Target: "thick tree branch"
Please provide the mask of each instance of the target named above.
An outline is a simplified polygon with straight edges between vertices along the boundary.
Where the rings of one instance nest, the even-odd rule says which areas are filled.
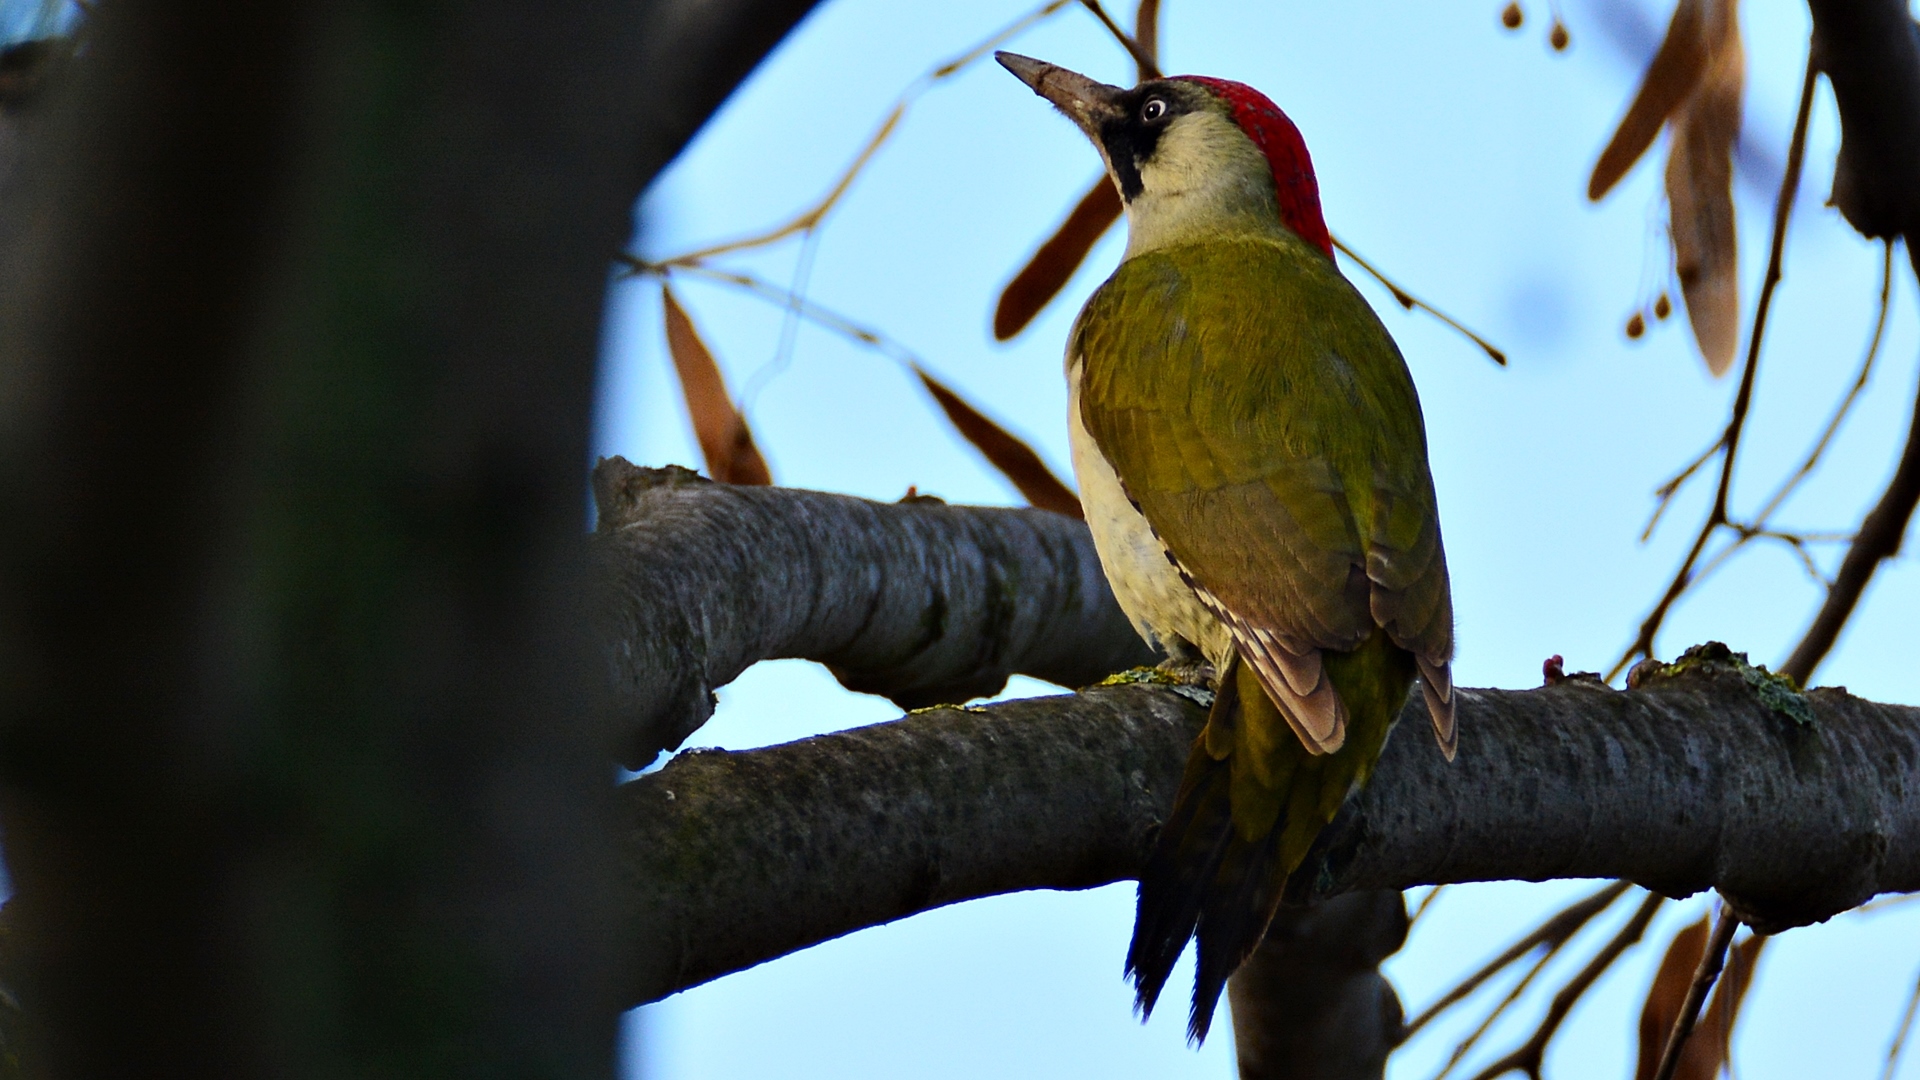
[[[1708,659],[1639,675],[1637,689],[1619,692],[1580,678],[1532,691],[1470,690],[1460,758],[1450,767],[1421,739],[1392,739],[1374,780],[1328,828],[1310,858],[1304,899],[1362,888],[1402,888],[1421,883],[1511,879],[1624,878],[1675,898],[1713,887],[1760,933],[1824,920],[1881,892],[1920,890],[1920,732],[1920,708],[1866,702],[1837,687],[1794,696],[1749,666]]]
[[[1241,1080],[1323,1080],[1382,1076],[1390,1052],[1402,1041],[1403,1011],[1396,992],[1378,970],[1379,964],[1402,946],[1409,928],[1403,894],[1395,889],[1344,894],[1310,908],[1282,908],[1269,928],[1266,939],[1229,982],[1237,1065]]]
[[[905,709],[993,694],[1016,671],[1072,687],[1153,659],[1112,599],[1085,527],[1074,519],[1040,510],[953,507],[927,498],[890,505],[825,493],[711,484],[683,470],[645,470],[613,457],[594,472],[601,519],[598,540],[610,585],[608,641],[622,707],[622,756],[635,768],[679,743],[711,715],[713,691],[762,658],[798,657],[822,661],[851,689],[887,695]]]
[[[1461,690],[1459,759],[1449,766],[1424,735],[1418,700],[1388,747],[1372,783],[1351,801],[1308,858],[1294,901],[1440,882],[1585,877],[1630,879],[1674,897],[1717,887],[1751,925],[1768,932],[1827,918],[1880,892],[1920,890],[1920,708],[1871,704],[1834,689],[1783,698],[1781,686],[1732,661],[1696,660],[1621,692],[1578,678],[1535,691]],[[887,724],[756,751],[691,753],[622,790],[629,831],[625,905],[643,932],[627,1000],[641,1002],[822,940],[961,899],[1029,888],[1083,888],[1132,877],[1174,792],[1185,746],[1205,717],[1202,707],[1161,686],[1123,686],[968,710],[937,709]]]
[[[621,795],[627,831],[627,908],[640,927],[628,1002],[643,1002],[848,932],[953,902],[1025,888],[1087,888],[1126,878],[1144,861],[1154,830],[1171,800],[1188,744],[1205,711],[1173,690],[1129,687],[1013,702],[982,709],[935,708],[894,722],[750,752],[696,751],[678,757],[661,771],[624,785]]]
[[[15,895],[8,909],[7,1044],[36,1075],[613,1075],[612,818],[577,498],[609,263],[629,238],[638,190],[811,2],[730,0],[304,4],[117,1],[92,6],[88,45],[26,109],[0,103],[0,760],[0,807]]]

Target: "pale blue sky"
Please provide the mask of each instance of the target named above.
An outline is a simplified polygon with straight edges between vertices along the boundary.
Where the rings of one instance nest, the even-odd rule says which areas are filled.
[[[1394,276],[1505,346],[1514,363],[1503,372],[1431,318],[1402,310],[1356,273],[1406,354],[1422,393],[1454,580],[1462,684],[1535,686],[1544,656],[1563,653],[1570,669],[1608,667],[1671,572],[1711,494],[1704,482],[1684,494],[1651,544],[1638,544],[1655,485],[1717,437],[1735,382],[1708,377],[1677,317],[1632,343],[1620,328],[1665,282],[1659,160],[1643,162],[1601,206],[1584,201],[1585,176],[1626,102],[1671,7],[1648,0],[1567,0],[1572,49],[1547,49],[1545,3],[1529,3],[1521,32],[1502,31],[1496,3],[1167,1],[1162,52],[1167,69],[1232,77],[1260,86],[1292,115],[1309,141],[1332,230]],[[1174,1008],[1140,1027],[1119,971],[1131,917],[1130,885],[1075,894],[1031,893],[966,904],[860,933],[687,992],[633,1015],[646,1044],[632,1064],[654,1077],[1225,1077],[1232,1067],[1224,1030],[1197,1054],[1185,1047]],[[1111,235],[1061,300],[1011,347],[992,344],[987,327],[993,294],[1098,171],[1097,157],[1074,130],[1012,78],[985,62],[925,93],[819,235],[806,290],[812,299],[887,333],[1067,471],[1059,354],[1071,314],[1118,257]],[[829,0],[749,82],[642,202],[645,252],[658,257],[780,223],[826,190],[901,92],[922,73],[1030,8],[1024,0],[939,4]],[[957,502],[1009,503],[1016,496],[955,437],[897,362],[804,324],[779,363],[782,315],[764,302],[690,280],[680,294],[741,391],[778,482],[894,500],[911,485]],[[1824,205],[1839,129],[1823,88],[1734,501],[1750,509],[1797,459],[1852,376],[1871,325],[1881,259]],[[1736,1045],[1741,1078],[1874,1075],[1920,960],[1917,905],[1792,932],[1770,945]],[[1894,312],[1873,387],[1824,467],[1780,519],[1809,531],[1848,528],[1885,481],[1912,405],[1920,325],[1911,273],[1896,277]],[[1740,197],[1743,307],[1751,312],[1804,54],[1807,20],[1802,0],[1752,0],[1743,6],[1750,72]],[[597,447],[645,463],[699,464],[662,346],[654,285],[616,287]],[[1711,637],[1776,664],[1800,633],[1819,596],[1788,551],[1762,547],[1741,556],[1678,607],[1659,645],[1664,656]],[[1388,971],[1414,1011],[1539,914],[1590,884],[1459,887],[1442,898]],[[763,664],[721,693],[721,712],[690,743],[745,748],[894,717],[887,702],[848,694],[807,663]],[[1920,702],[1911,633],[1920,584],[1911,555],[1887,565],[1820,679],[1883,700]],[[1577,1011],[1548,1065],[1558,1078],[1626,1077],[1640,995],[1665,937],[1704,908],[1698,899],[1669,906],[1643,946]],[[1129,61],[1073,4],[1010,46],[1114,82],[1130,78]],[[1430,1077],[1450,1046],[1439,1029],[1396,1057],[1392,1077]],[[783,284],[794,278],[800,247],[792,243],[733,263]],[[1542,999],[1486,1044],[1501,1053],[1530,1026]]]

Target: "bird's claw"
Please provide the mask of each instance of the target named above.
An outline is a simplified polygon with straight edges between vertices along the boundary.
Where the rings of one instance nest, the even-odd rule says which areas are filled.
[[[1204,660],[1196,659],[1169,659],[1156,665],[1155,670],[1177,685],[1213,688],[1217,685],[1217,674],[1213,666]]]

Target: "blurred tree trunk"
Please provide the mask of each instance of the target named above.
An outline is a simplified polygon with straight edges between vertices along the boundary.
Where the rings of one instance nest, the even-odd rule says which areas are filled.
[[[98,5],[85,52],[29,111],[7,119],[0,309],[0,810],[15,889],[8,937],[30,1071],[52,1075],[611,1075],[617,1018],[609,770],[599,663],[583,603],[582,488],[596,344],[610,259],[628,238],[636,193],[812,2],[290,3],[118,0]]]

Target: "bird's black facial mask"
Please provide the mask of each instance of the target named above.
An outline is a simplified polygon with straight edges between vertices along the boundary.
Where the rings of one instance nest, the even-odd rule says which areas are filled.
[[[1144,190],[1139,168],[1152,160],[1163,135],[1179,117],[1207,108],[1209,96],[1199,88],[1169,80],[1155,80],[1140,85],[1119,96],[1114,103],[1117,107],[1110,116],[1101,121],[1097,135],[1125,200],[1130,202]]]
[[[1140,168],[1154,156],[1163,134],[1184,115],[1213,107],[1210,93],[1198,86],[1178,80],[1155,79],[1126,91],[1047,62],[999,51],[995,59],[1042,97],[1050,101],[1100,146],[1120,187],[1123,198],[1130,201],[1144,190]]]

